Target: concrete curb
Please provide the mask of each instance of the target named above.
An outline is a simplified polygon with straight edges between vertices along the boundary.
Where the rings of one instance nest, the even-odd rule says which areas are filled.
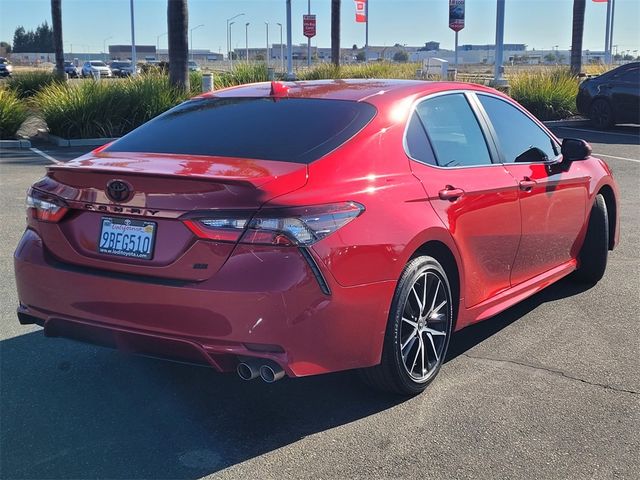
[[[31,142],[28,140],[0,140],[0,148],[7,149],[12,149],[31,148]]]
[[[546,121],[542,123],[549,128],[556,127],[584,127],[590,125],[590,120],[586,119],[569,119],[565,120]]]
[[[47,140],[57,146],[62,147],[92,146],[101,146],[112,141],[116,140],[118,138],[100,138],[78,139],[67,139],[63,138],[53,135],[49,134]]]

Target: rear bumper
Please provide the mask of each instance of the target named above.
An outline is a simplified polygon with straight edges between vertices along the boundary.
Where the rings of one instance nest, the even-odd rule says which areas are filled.
[[[331,291],[331,295],[324,294],[307,260],[297,249],[288,249],[239,245],[224,265],[211,279],[201,282],[172,281],[116,273],[65,264],[52,257],[40,237],[33,230],[27,230],[17,247],[14,260],[21,319],[42,324],[47,335],[68,337],[114,347],[127,352],[140,353],[211,365],[219,371],[234,370],[239,357],[251,356],[271,359],[281,365],[289,376],[304,376],[379,364],[388,312],[396,282],[383,282],[347,288],[340,287],[327,271],[323,273]]]

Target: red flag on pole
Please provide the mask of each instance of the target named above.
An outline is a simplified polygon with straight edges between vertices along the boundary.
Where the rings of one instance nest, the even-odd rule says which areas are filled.
[[[607,0],[592,0],[593,2],[598,3],[605,3],[609,1]]]
[[[368,0],[355,0],[356,16],[356,22],[361,23],[365,23],[367,22],[366,13],[366,1]]]

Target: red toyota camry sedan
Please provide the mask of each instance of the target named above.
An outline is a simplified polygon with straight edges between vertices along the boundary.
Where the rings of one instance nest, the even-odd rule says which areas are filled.
[[[420,393],[439,372],[453,332],[492,316],[572,273],[576,280],[595,283],[604,275],[608,253],[619,239],[618,189],[606,162],[591,156],[590,146],[580,139],[559,140],[516,102],[493,89],[461,83],[373,80],[251,84],[202,95],[173,108],[120,139],[68,163],[48,167],[47,175],[32,186],[27,195],[28,225],[14,255],[20,323],[43,325],[45,334],[96,343],[132,352],[209,365],[222,372],[236,371],[242,379],[276,380],[358,368],[368,384],[405,395]]]

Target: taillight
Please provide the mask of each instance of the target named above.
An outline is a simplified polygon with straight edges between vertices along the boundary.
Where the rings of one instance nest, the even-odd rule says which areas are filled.
[[[364,210],[363,206],[354,202],[346,202],[334,204],[276,209],[266,209],[258,213],[249,223],[246,232],[241,239],[241,243],[263,244],[289,246],[309,246],[333,233],[360,215]]]
[[[361,214],[364,210],[363,206],[354,202],[344,202],[342,203],[302,207],[280,208],[267,208],[257,213],[253,218],[245,214],[221,213],[211,217],[207,216],[185,219],[184,223],[194,234],[200,238],[225,242],[238,242],[252,244],[274,245],[281,246],[309,246],[331,234]]]
[[[200,218],[184,220],[185,225],[197,236],[201,238],[206,239],[227,242],[237,242],[244,231],[249,218],[236,218],[229,217],[225,218]]]
[[[32,188],[28,192],[26,202],[28,215],[37,220],[45,222],[50,222],[55,223],[60,221],[69,210],[67,205],[62,199]]]

